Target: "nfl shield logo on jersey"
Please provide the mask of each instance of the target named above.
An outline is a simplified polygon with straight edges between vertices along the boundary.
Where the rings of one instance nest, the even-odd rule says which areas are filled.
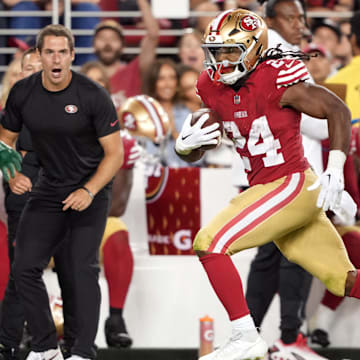
[[[77,106],[75,105],[66,105],[65,107],[65,111],[70,114],[73,114],[77,112],[78,110]]]
[[[234,98],[234,104],[240,104],[241,100],[240,96],[239,95],[235,95]]]

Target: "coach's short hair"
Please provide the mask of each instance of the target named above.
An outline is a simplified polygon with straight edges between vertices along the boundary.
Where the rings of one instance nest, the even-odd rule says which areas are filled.
[[[45,27],[38,33],[36,41],[36,47],[40,53],[42,49],[44,42],[44,38],[47,36],[51,36],[64,37],[68,39],[69,46],[71,51],[75,50],[74,49],[74,37],[70,30],[64,26],[59,24],[51,24]]]

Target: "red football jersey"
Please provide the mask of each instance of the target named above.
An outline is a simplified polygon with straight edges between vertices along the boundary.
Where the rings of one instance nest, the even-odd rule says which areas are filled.
[[[353,154],[355,153],[359,158],[360,156],[360,147],[359,130],[360,128],[358,127],[353,126],[351,130],[351,137],[350,150],[349,154]]]
[[[213,83],[205,71],[201,73],[197,85],[198,93],[206,106],[216,111],[221,116],[227,136],[232,139],[236,148],[244,163],[250,185],[261,184],[269,182],[292,173],[306,170],[310,166],[304,156],[300,126],[301,113],[291,108],[282,108],[279,104],[282,95],[288,86],[308,79],[309,75],[303,62],[293,59],[280,59],[278,60],[269,60],[260,64],[251,74],[243,86],[236,92],[229,86],[219,83]]]
[[[128,63],[123,65],[110,79],[110,86],[112,95],[121,92],[126,98],[141,94],[141,79],[139,62],[139,58],[137,55],[132,61]]]
[[[131,169],[133,168],[136,161],[140,156],[140,154],[138,149],[138,145],[135,138],[130,135],[129,132],[125,130],[121,130],[120,132],[123,144],[124,150],[124,159],[123,164],[120,169]]]

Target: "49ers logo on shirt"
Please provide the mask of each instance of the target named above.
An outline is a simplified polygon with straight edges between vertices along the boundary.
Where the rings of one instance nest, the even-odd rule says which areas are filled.
[[[245,30],[250,32],[255,30],[259,27],[259,23],[258,19],[251,15],[245,15],[240,21],[240,25],[241,29]]]
[[[66,105],[65,107],[65,111],[69,114],[73,114],[77,112],[78,112],[78,107],[75,105]]]

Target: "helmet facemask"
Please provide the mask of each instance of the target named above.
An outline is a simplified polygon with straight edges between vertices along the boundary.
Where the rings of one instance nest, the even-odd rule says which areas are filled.
[[[267,47],[267,28],[263,19],[254,13],[243,9],[227,10],[219,15],[211,21],[204,35],[204,43],[202,46],[205,53],[205,58],[204,65],[206,66],[209,77],[215,82],[220,82],[228,85],[232,85],[255,69],[261,58],[262,53]],[[233,52],[238,52],[238,57],[230,55]],[[219,56],[221,52],[230,56]]]
[[[217,81],[229,85],[233,84],[248,73],[248,71],[244,62],[246,55],[246,47],[241,44],[217,44],[204,44],[202,46],[205,53],[205,59],[204,64],[206,67],[208,74],[213,81]],[[224,53],[232,53],[230,52],[235,51],[239,52],[239,58],[235,61],[231,61],[226,59],[221,61],[217,61],[218,54],[221,52]],[[230,68],[234,69],[231,71],[226,71]]]

